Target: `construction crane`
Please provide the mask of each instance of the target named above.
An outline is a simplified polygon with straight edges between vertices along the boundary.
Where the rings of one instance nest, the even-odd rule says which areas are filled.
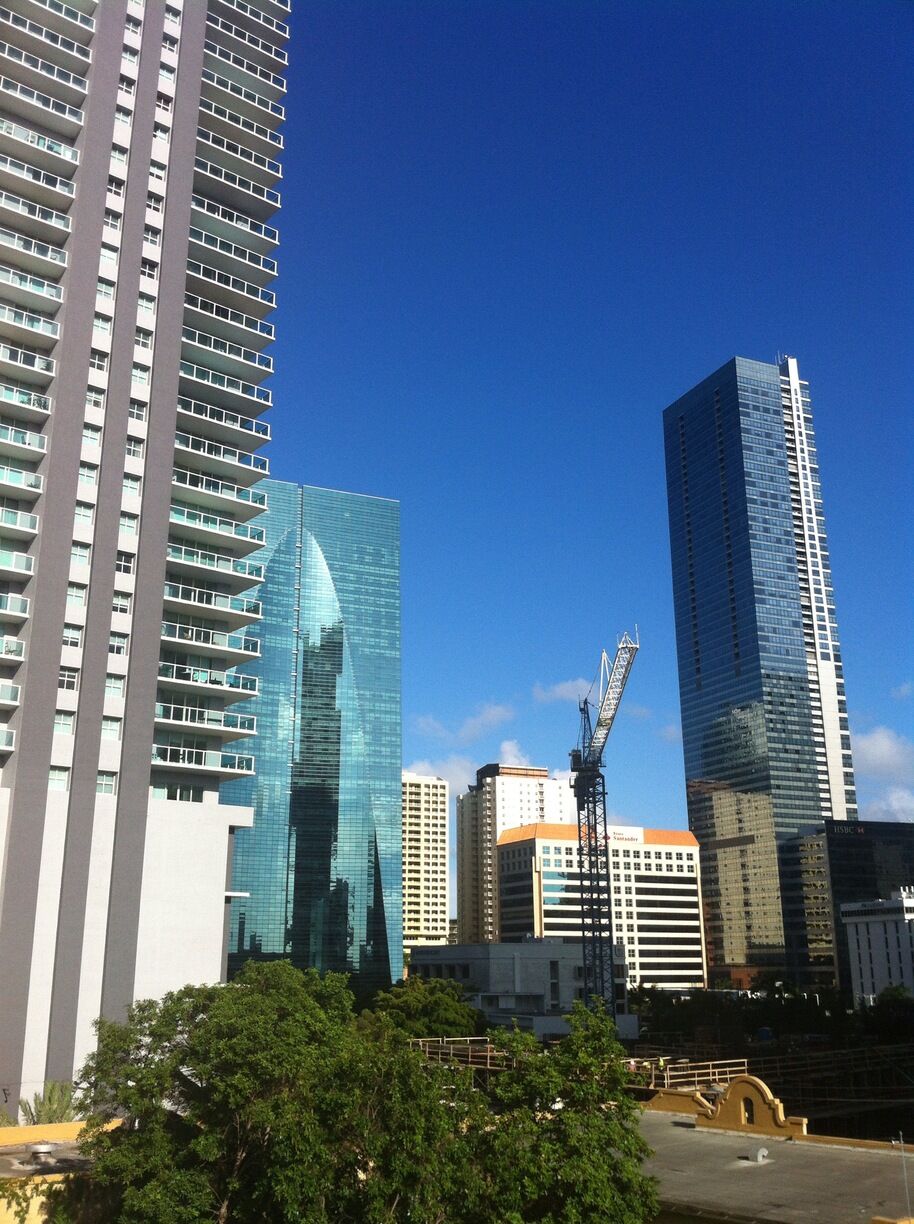
[[[596,721],[592,722],[590,693],[580,702],[580,742],[571,753],[572,784],[577,806],[580,866],[584,986],[584,1002],[589,1007],[595,998],[602,998],[610,1015],[615,1014],[612,949],[611,909],[607,837],[605,782],[602,771],[602,757],[639,645],[637,627],[634,640],[625,632],[619,641],[611,669],[606,651],[602,652],[599,676],[599,700],[595,703]]]

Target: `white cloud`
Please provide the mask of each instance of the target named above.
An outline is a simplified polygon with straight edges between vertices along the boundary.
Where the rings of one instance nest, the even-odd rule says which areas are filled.
[[[417,774],[444,778],[449,784],[451,798],[458,794],[465,793],[471,783],[475,782],[476,772],[476,765],[470,758],[454,754],[442,759],[418,759],[406,766],[406,770]]]
[[[912,696],[914,692],[914,684],[910,681],[906,681],[891,690],[891,696],[897,700],[904,700]]]
[[[573,775],[571,769],[553,769],[550,774],[551,778],[568,783],[571,779]]]
[[[500,764],[511,766],[527,766],[531,764],[530,760],[521,749],[517,740],[503,740],[499,747],[498,760]]]
[[[468,717],[453,731],[433,715],[419,715],[414,720],[414,726],[419,734],[453,745],[467,745],[476,741],[488,731],[513,719],[515,712],[509,704],[485,703],[478,708],[475,714]]]
[[[879,797],[865,805],[862,814],[865,819],[895,821],[899,822],[914,821],[914,790],[904,787],[892,787]]]
[[[654,716],[652,710],[648,707],[634,703],[623,703],[621,707],[622,711],[628,716],[642,721],[651,719]]]
[[[662,727],[657,733],[661,739],[671,743],[676,743],[682,740],[680,726],[674,723],[670,723]]]
[[[855,766],[860,775],[883,779],[898,786],[903,786],[914,782],[914,743],[886,726],[878,726],[867,732],[855,734],[852,741]]]
[[[568,701],[578,703],[586,696],[591,687],[591,682],[581,678],[558,682],[547,687],[537,682],[533,689],[533,696],[537,702],[546,703],[557,701]]]

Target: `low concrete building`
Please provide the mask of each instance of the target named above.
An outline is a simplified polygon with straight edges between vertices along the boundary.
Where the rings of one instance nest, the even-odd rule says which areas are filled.
[[[514,1022],[541,1037],[567,1033],[567,1016],[575,1000],[583,996],[582,950],[580,942],[546,938],[507,944],[462,944],[413,948],[409,972],[426,980],[445,979],[457,981],[464,987],[468,1000],[482,1012],[492,1026],[511,1026]],[[637,1036],[637,1019],[627,1013],[626,970],[623,947],[617,945],[614,958],[617,1002],[617,1026],[620,1036],[631,1039]]]

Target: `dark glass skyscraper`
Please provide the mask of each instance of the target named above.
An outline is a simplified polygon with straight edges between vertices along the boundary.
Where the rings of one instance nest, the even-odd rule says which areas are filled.
[[[256,594],[262,602],[262,619],[254,630],[263,648],[254,669],[261,683],[258,697],[236,708],[257,716],[256,777],[225,785],[223,799],[255,808],[254,826],[236,834],[229,943],[229,973],[249,958],[289,958],[296,966],[350,972],[358,989],[367,991],[402,975],[401,890],[401,765],[399,590],[399,510],[397,502],[269,480],[263,483],[270,509],[255,522],[265,530],[265,544],[253,558],[264,567],[264,579]]]
[[[709,961],[716,975],[746,981],[760,968],[785,966],[785,936],[777,848],[783,840],[814,829],[824,818],[855,819],[856,807],[843,679],[808,388],[791,357],[776,366],[736,357],[665,410],[664,423],[679,674],[690,828],[701,844]]]

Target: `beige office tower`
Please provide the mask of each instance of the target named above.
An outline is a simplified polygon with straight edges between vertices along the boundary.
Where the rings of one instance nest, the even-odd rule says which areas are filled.
[[[7,1103],[40,1089],[46,1080],[69,1080],[91,1046],[95,1016],[120,1017],[133,999],[221,976],[226,877],[233,828],[250,823],[251,812],[219,803],[219,783],[252,773],[253,718],[232,713],[232,703],[257,691],[243,667],[259,650],[244,628],[260,615],[247,591],[262,575],[247,558],[263,537],[248,521],[265,507],[257,482],[268,466],[256,452],[267,439],[268,377],[277,232],[269,222],[277,208],[287,0],[6,0],[0,11],[0,620],[0,983],[0,1085]]]
[[[500,836],[508,829],[539,822],[576,824],[577,817],[574,796],[567,780],[550,778],[548,770],[540,767],[510,766],[493,763],[478,769],[476,781],[457,801],[457,943],[499,942],[498,917],[497,845]]]
[[[446,780],[404,771],[402,777],[402,842],[403,936],[404,958],[407,962],[412,947],[430,944],[447,944],[449,933],[449,889],[448,828],[449,787]]]

